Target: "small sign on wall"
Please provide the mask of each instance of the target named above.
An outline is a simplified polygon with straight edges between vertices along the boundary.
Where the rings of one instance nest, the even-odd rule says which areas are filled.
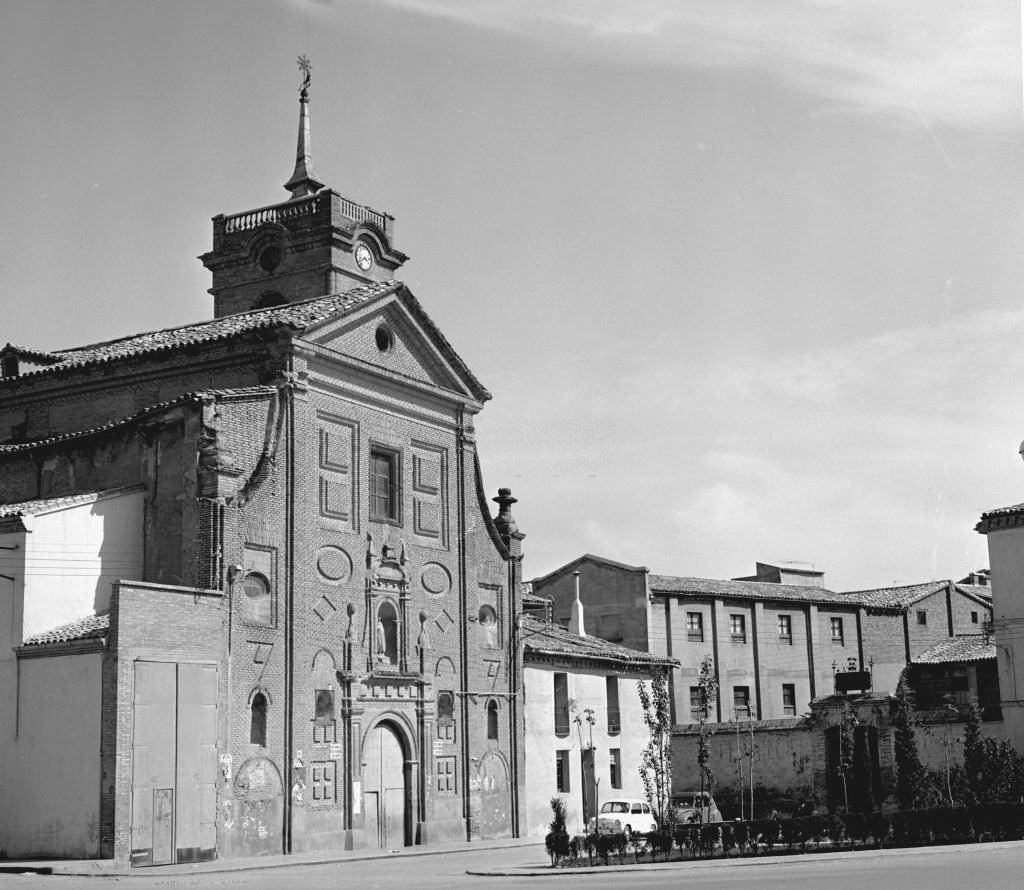
[[[353,814],[357,815],[361,813],[361,782],[355,780],[352,784],[352,792]]]
[[[444,752],[444,745],[443,741],[435,739],[433,742],[433,754],[435,757],[442,756]]]
[[[342,743],[331,743],[329,747],[329,759],[337,761],[342,759]]]

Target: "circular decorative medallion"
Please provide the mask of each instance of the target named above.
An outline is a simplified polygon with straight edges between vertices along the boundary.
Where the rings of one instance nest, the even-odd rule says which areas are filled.
[[[423,587],[428,593],[438,596],[448,593],[452,584],[451,577],[447,569],[439,563],[429,563],[424,566],[420,576],[420,580]]]
[[[345,583],[351,578],[353,565],[351,558],[346,551],[339,547],[331,545],[326,545],[320,548],[317,559],[317,568],[319,573],[324,579],[333,583]]]

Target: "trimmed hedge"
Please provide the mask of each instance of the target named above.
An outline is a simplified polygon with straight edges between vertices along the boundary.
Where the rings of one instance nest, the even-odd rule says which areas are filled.
[[[637,861],[645,857],[668,860],[674,852],[680,859],[764,855],[812,851],[818,849],[849,849],[871,847],[900,847],[1024,839],[1024,804],[991,804],[971,807],[930,809],[882,814],[835,814],[716,823],[676,825],[671,832],[663,831],[645,835],[635,834],[628,841],[623,834],[591,834],[581,839],[580,852],[585,851],[590,862]],[[579,863],[575,856],[571,864]]]

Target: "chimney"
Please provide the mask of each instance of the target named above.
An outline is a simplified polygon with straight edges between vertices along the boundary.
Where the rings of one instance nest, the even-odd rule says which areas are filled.
[[[568,630],[580,636],[585,636],[583,606],[580,597],[580,572],[576,570],[573,574],[575,579],[575,598],[572,605]]]

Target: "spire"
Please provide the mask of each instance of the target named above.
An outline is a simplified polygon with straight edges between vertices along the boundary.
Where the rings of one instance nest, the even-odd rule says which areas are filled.
[[[300,90],[300,114],[295,167],[291,177],[284,187],[290,191],[293,199],[304,197],[313,194],[324,185],[313,177],[312,160],[310,153],[310,129],[308,107],[308,92],[311,81],[311,65],[307,57],[303,55],[298,58],[298,65],[303,74],[303,80]]]

